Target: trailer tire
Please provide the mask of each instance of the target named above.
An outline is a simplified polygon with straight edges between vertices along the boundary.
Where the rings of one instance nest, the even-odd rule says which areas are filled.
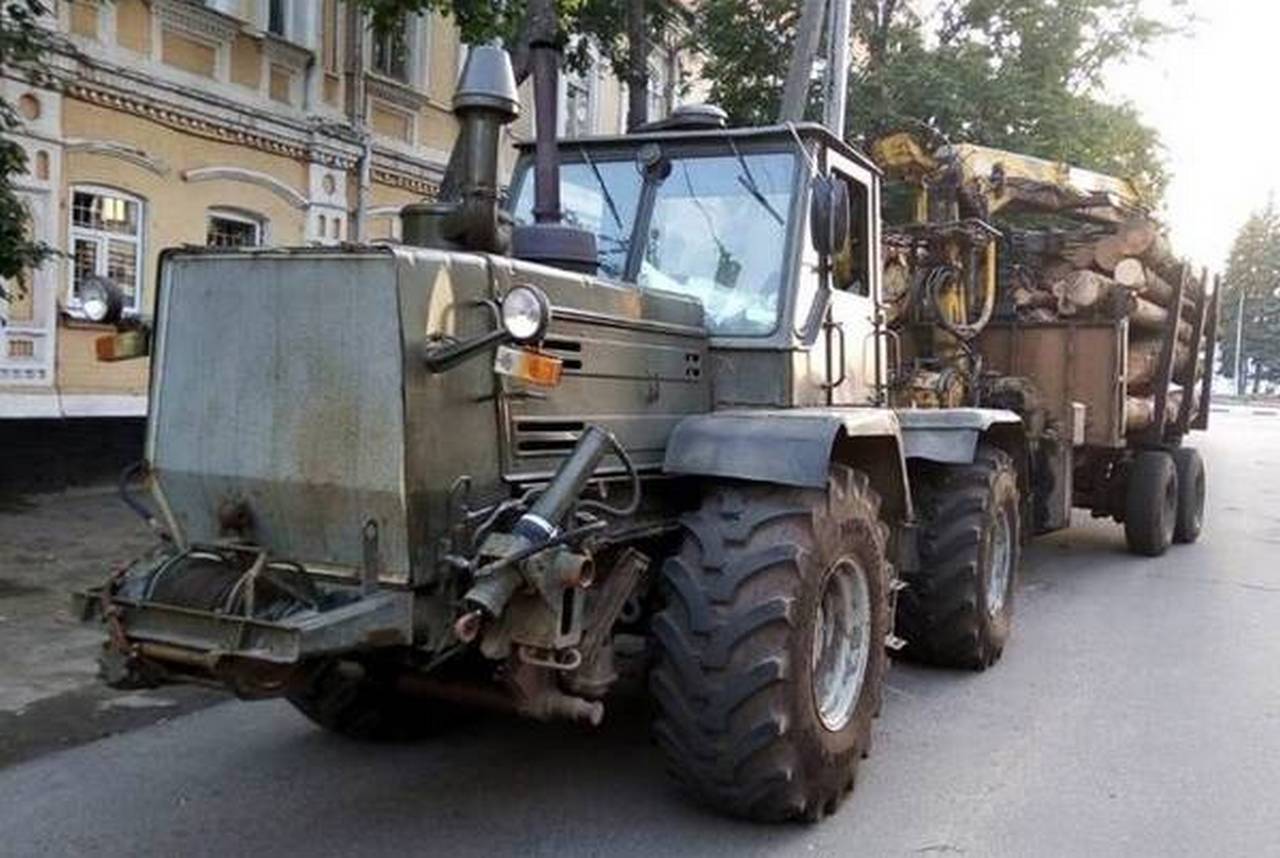
[[[419,740],[438,734],[457,720],[458,711],[447,704],[406,694],[395,687],[395,675],[393,671],[351,661],[341,662],[335,659],[313,665],[296,688],[286,695],[286,699],[309,720],[326,730],[354,740],[376,742],[394,742]]]
[[[890,630],[892,570],[885,556],[889,529],[879,520],[879,499],[863,473],[834,465],[826,491],[740,483],[712,485],[698,511],[682,519],[685,534],[680,550],[663,565],[665,606],[652,621],[659,656],[649,681],[658,712],[653,732],[673,774],[695,795],[723,812],[756,821],[815,820],[832,813],[853,787],[858,761],[869,752],[872,720],[879,708],[881,687],[888,661],[884,643]]]
[[[1136,554],[1151,557],[1163,556],[1172,543],[1177,522],[1179,501],[1178,473],[1173,457],[1164,451],[1147,450],[1138,452],[1131,463],[1127,479],[1124,523],[1126,540],[1129,550]]]
[[[936,666],[984,670],[999,660],[1011,630],[1014,597],[1021,557],[1022,529],[1020,496],[1014,460],[1002,450],[984,444],[978,448],[973,464],[964,465],[919,464],[914,477],[917,510],[923,518],[920,545],[920,571],[902,576],[907,586],[898,596],[896,633],[906,641],[902,655],[912,660]]]
[[[1179,544],[1188,544],[1196,542],[1203,528],[1206,487],[1206,477],[1203,459],[1195,448],[1180,447],[1172,452],[1178,483],[1178,497],[1176,521],[1172,541]]]

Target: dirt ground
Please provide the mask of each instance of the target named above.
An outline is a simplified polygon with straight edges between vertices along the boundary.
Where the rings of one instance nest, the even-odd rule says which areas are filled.
[[[83,489],[54,494],[0,496],[0,654],[0,767],[54,748],[74,744],[187,711],[221,698],[216,693],[188,688],[141,692],[115,692],[102,686],[96,676],[96,656],[104,636],[99,628],[80,624],[70,615],[70,592],[102,582],[114,566],[146,552],[155,542],[145,526],[110,489]]]

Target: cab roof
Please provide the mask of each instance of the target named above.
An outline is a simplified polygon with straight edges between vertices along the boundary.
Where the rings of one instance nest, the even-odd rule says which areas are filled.
[[[648,142],[691,143],[702,141],[722,141],[727,138],[740,142],[760,141],[765,142],[794,142],[797,135],[806,142],[815,142],[824,147],[832,149],[876,174],[881,174],[881,170],[867,155],[838,138],[825,126],[812,122],[790,124],[733,128],[673,128],[635,131],[630,133],[558,139],[557,144],[562,147],[566,145],[591,149],[614,149],[637,146]],[[531,140],[522,140],[516,144],[521,153],[532,153],[536,143]]]

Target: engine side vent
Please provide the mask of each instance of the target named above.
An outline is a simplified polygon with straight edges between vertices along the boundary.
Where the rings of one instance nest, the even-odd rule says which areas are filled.
[[[694,352],[685,352],[685,377],[691,379],[698,379],[701,375],[701,357],[700,353]]]
[[[558,338],[550,338],[543,341],[542,350],[561,359],[564,370],[579,371],[583,368],[582,353],[582,343],[578,341]]]
[[[573,450],[585,427],[583,421],[532,419],[517,419],[514,424],[514,445],[517,457],[538,457],[566,455]]]

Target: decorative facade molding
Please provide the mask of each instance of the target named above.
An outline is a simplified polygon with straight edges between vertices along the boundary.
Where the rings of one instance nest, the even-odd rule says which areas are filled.
[[[431,102],[426,94],[406,84],[388,79],[376,74],[368,73],[366,77],[366,88],[369,96],[399,107],[416,112]]]
[[[241,127],[155,100],[147,96],[128,95],[99,86],[87,81],[72,81],[67,84],[66,94],[74,98],[103,107],[141,117],[181,132],[300,160],[318,162],[337,169],[348,170],[354,168],[358,158],[301,142],[295,142]]]
[[[140,149],[121,142],[109,140],[92,140],[72,138],[64,141],[64,151],[68,153],[85,153],[115,158],[126,161],[149,171],[158,176],[163,176],[169,174],[169,166],[162,160],[152,156]]]
[[[215,10],[201,3],[190,0],[156,0],[154,5],[162,25],[183,31],[195,36],[220,42],[230,42],[243,26],[238,20]]]
[[[374,166],[370,172],[372,181],[385,185],[411,191],[432,199],[437,196],[439,189],[439,184],[423,177],[412,176],[380,167]]]
[[[264,31],[261,35],[266,55],[273,62],[298,70],[304,70],[314,56],[312,51],[296,43]]]
[[[300,209],[308,208],[308,198],[278,179],[268,174],[233,166],[215,166],[193,169],[184,171],[182,175],[185,180],[193,183],[218,180],[237,181],[259,186],[275,194],[294,207]]]

